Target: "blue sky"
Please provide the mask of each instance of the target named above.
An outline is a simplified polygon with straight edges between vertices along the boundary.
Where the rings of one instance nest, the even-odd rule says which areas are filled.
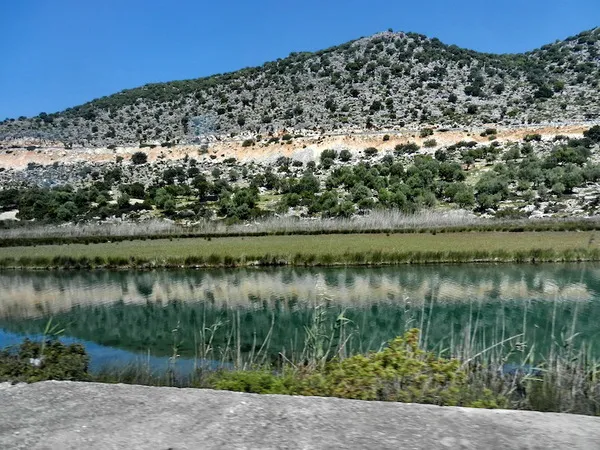
[[[154,0],[3,0],[0,10],[0,119],[56,111],[99,97],[147,83],[199,77],[255,65],[286,56],[293,51],[314,51],[391,28],[397,31],[412,31],[439,38],[446,43],[488,52],[517,52],[526,51],[600,25],[600,2],[596,0],[530,0],[483,2],[479,0],[456,1],[306,0],[299,2],[280,0],[248,1]]]

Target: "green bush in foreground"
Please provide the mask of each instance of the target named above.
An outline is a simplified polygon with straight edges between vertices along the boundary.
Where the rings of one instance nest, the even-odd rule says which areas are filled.
[[[419,330],[414,329],[407,332],[404,336],[395,338],[383,350],[365,355],[356,355],[342,360],[334,359],[312,370],[305,370],[301,368],[289,368],[281,374],[275,374],[264,370],[229,372],[219,372],[208,382],[218,389],[258,393],[306,395],[336,397],[352,399],[409,402],[443,405],[458,405],[494,408],[506,406],[506,399],[500,395],[494,395],[488,390],[484,389],[475,393],[467,383],[467,373],[458,360],[441,358],[420,348],[419,343]]]
[[[288,360],[282,364],[241,365],[239,369],[212,371],[200,369],[189,376],[179,377],[174,369],[174,365],[161,374],[151,373],[147,368],[131,366],[119,369],[111,368],[97,374],[88,373],[88,357],[82,345],[65,345],[56,340],[37,342],[26,340],[17,348],[0,351],[0,381],[21,382],[33,382],[47,380],[114,382],[160,386],[197,387],[253,393],[335,397],[351,399],[409,402],[449,406],[461,406],[487,408],[507,408],[600,415],[600,366],[583,354],[562,350],[538,367],[525,365],[514,373],[503,373],[502,368],[505,355],[494,361],[478,353],[476,357],[464,360],[441,357],[419,345],[419,330],[413,329],[391,341],[380,351],[344,357],[308,359],[302,364],[294,364]]]
[[[36,342],[26,339],[18,348],[10,348],[0,351],[0,382],[34,382],[48,380],[63,380],[84,381],[89,379],[88,369],[89,359],[84,347],[80,344],[66,345],[57,340],[51,340]]]

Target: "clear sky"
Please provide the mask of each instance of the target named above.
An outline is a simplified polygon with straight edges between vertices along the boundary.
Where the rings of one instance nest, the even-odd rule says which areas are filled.
[[[600,25],[600,0],[508,0],[504,1],[460,0],[451,1],[433,0],[408,1],[398,0],[306,0],[302,1],[270,0],[255,1],[241,0],[0,0],[0,118],[36,115],[41,112],[53,112],[122,90],[153,82],[192,78],[230,71],[287,56],[291,51],[315,51],[390,28],[396,31],[412,31],[439,38],[444,42],[481,51],[505,53],[526,51]]]

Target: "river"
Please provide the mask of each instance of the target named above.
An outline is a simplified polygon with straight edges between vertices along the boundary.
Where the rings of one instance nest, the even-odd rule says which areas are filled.
[[[90,350],[93,362],[125,361],[134,358],[165,358],[175,355],[182,360],[207,356],[217,360],[232,360],[236,357],[260,353],[276,359],[279,354],[300,356],[313,332],[323,336],[332,343],[347,342],[343,350],[348,353],[378,349],[388,340],[413,327],[422,329],[421,339],[424,346],[446,354],[473,353],[486,349],[508,355],[519,362],[530,353],[541,359],[555,346],[566,346],[599,356],[600,331],[600,264],[498,265],[430,265],[371,268],[299,268],[130,271],[0,271],[0,346],[15,343],[21,336],[42,334],[50,319],[66,340],[83,342]]]

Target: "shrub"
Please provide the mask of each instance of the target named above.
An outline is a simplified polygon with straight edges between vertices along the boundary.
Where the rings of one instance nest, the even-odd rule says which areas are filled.
[[[429,148],[435,147],[437,145],[437,141],[434,139],[430,139],[425,141],[424,140],[423,145],[424,147]]]
[[[441,149],[437,149],[434,155],[434,156],[437,161],[443,162],[447,160],[448,158],[448,153],[445,151]]]
[[[326,158],[321,160],[321,165],[324,169],[328,169],[332,167],[334,163],[333,159],[329,158]]]
[[[252,139],[247,139],[243,141],[242,146],[243,147],[249,147],[254,145],[255,143],[256,142]]]
[[[131,160],[132,163],[136,165],[145,164],[147,161],[147,154],[143,152],[139,151],[141,152],[136,152],[132,155]]]
[[[371,157],[378,153],[378,152],[377,148],[373,147],[369,147],[364,150],[364,152],[365,156],[370,157]]]
[[[452,199],[457,204],[462,208],[471,207],[475,204],[475,198],[472,189],[465,188],[457,190]]]
[[[394,151],[397,154],[408,154],[413,153],[419,150],[420,147],[415,143],[409,143],[405,144],[399,144],[395,146]]]
[[[309,383],[309,385],[318,386],[317,395],[326,395],[353,399],[394,401],[428,403],[442,405],[453,405],[460,404],[460,390],[466,386],[466,374],[461,370],[458,360],[447,360],[436,357],[433,353],[427,352],[419,348],[418,330],[414,329],[408,332],[404,336],[393,339],[386,348],[381,351],[365,355],[356,355],[340,362],[334,361],[328,363],[318,381],[323,383]]]
[[[89,378],[88,370],[89,358],[84,348],[81,344],[66,345],[55,339],[39,342],[35,342],[26,338],[18,348],[10,348],[0,351],[0,381],[23,382],[34,382],[46,380],[65,380],[84,381]]]
[[[497,407],[506,405],[505,397],[493,394],[488,390],[480,390],[476,387],[469,386],[467,372],[460,364],[458,360],[442,358],[419,347],[419,331],[415,329],[409,331],[403,336],[391,340],[383,350],[365,355],[357,355],[343,360],[335,359],[302,369],[286,368],[279,374],[263,370],[238,371],[230,372],[226,371],[218,372],[210,379],[209,384],[218,389],[267,394],[287,394],[336,397],[354,399],[411,402],[441,405],[456,405],[486,407]]]
[[[383,141],[385,142],[390,140],[390,136],[391,135],[387,134],[383,136]]]
[[[522,139],[526,142],[537,141],[541,141],[542,137],[541,134],[537,133],[533,133],[535,134],[528,134]]]
[[[434,132],[433,131],[431,128],[425,128],[420,131],[420,137],[423,138],[433,135]]]
[[[326,149],[321,153],[320,158],[321,162],[322,162],[327,159],[332,160],[332,161],[336,159],[337,155],[337,153],[335,150],[331,149]]]
[[[600,142],[600,125],[596,125],[583,132],[584,137],[589,139],[592,141],[597,143]]]
[[[560,196],[565,192],[566,188],[564,184],[560,182],[556,182],[551,188],[552,192],[558,196]]]
[[[340,160],[344,162],[349,162],[352,156],[350,151],[346,149],[344,149],[340,151],[339,156]]]
[[[534,97],[540,99],[547,99],[553,96],[554,95],[554,91],[550,88],[547,86],[540,86],[534,94]]]
[[[293,378],[289,377],[279,376],[271,372],[264,370],[251,370],[249,371],[226,371],[218,372],[211,378],[209,378],[209,382],[215,389],[242,392],[264,394],[293,394],[297,390],[294,386]]]

